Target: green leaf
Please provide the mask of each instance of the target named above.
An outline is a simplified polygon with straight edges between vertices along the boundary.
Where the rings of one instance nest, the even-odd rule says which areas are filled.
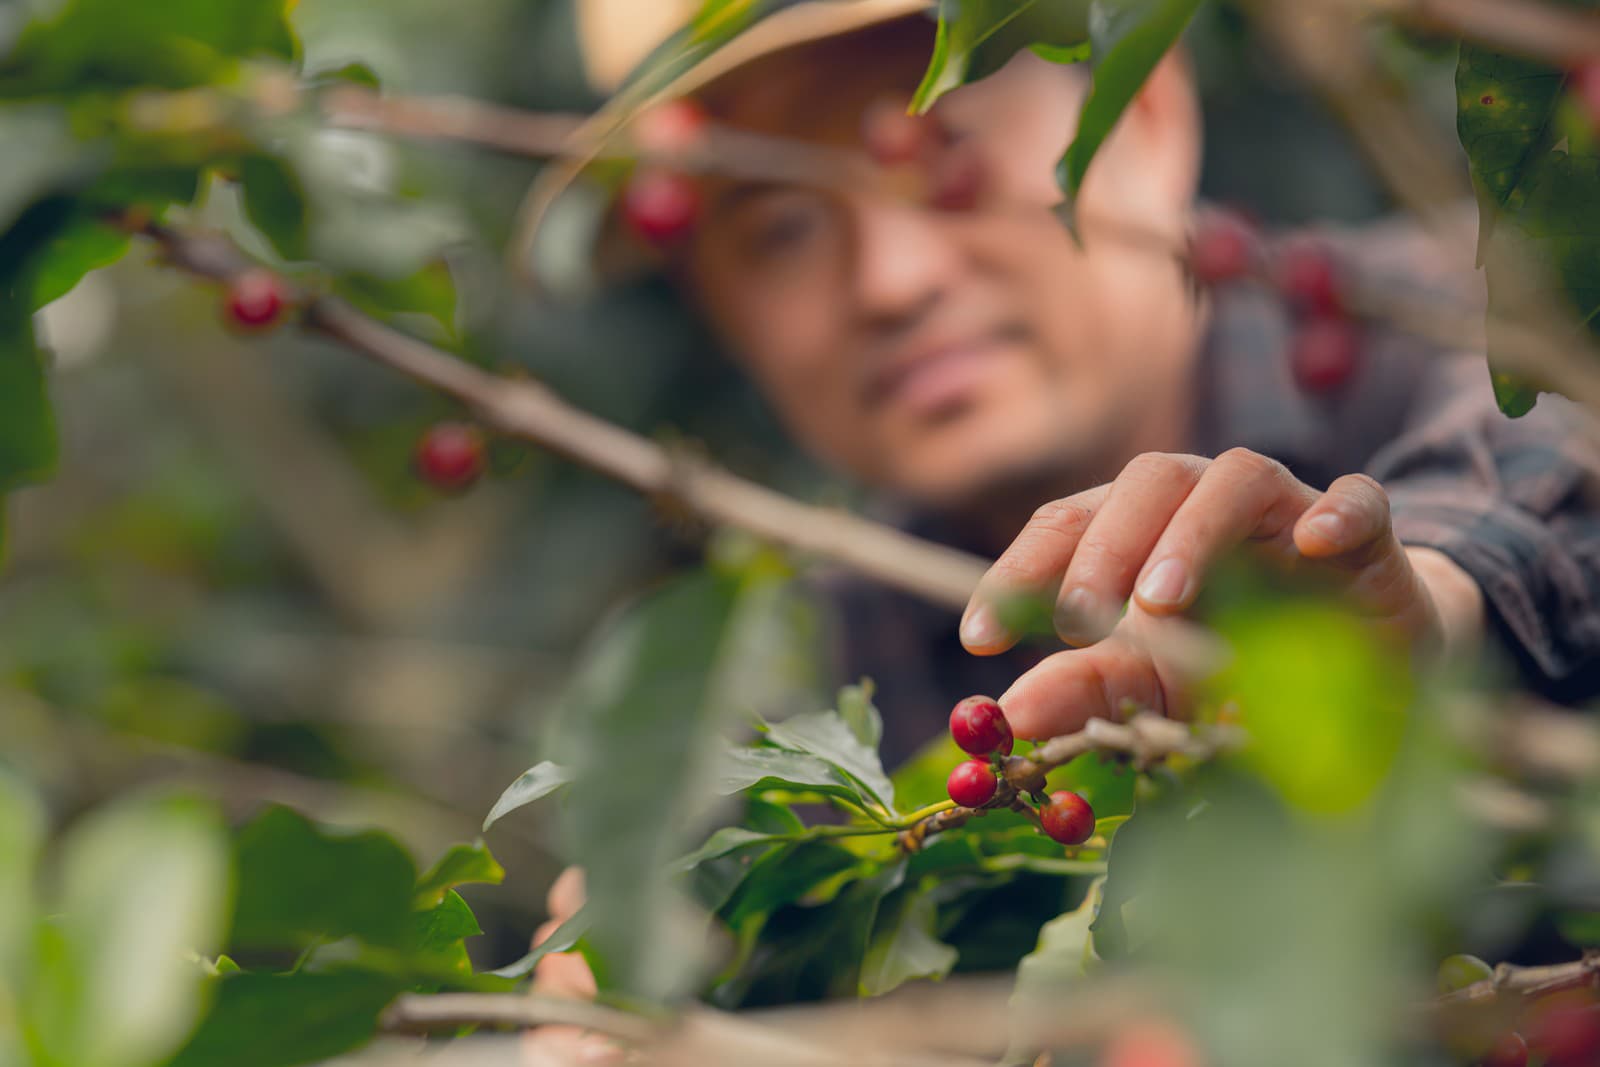
[[[933,53],[923,79],[912,98],[911,109],[916,112],[924,112],[946,93],[966,83],[969,65],[975,49],[1033,4],[1036,0],[940,0],[939,19]]]
[[[1095,958],[1091,929],[1103,901],[1104,878],[1093,881],[1080,905],[1045,924],[1040,931],[1037,947],[1019,963],[1011,1005],[1014,1032],[1019,1029],[1025,1032],[1068,993],[1069,987],[1085,975],[1088,963]],[[1003,1062],[1031,1062],[1034,1049],[1026,1047],[1029,1043],[1014,1037]]]
[[[873,799],[893,812],[893,785],[883,768],[876,748],[863,743],[843,717],[836,711],[820,711],[795,716],[770,726],[766,735],[768,741],[782,748],[812,755],[839,769],[864,787]]]
[[[860,683],[841,688],[837,698],[838,711],[853,735],[862,746],[876,752],[881,742],[883,728],[881,714],[872,701],[874,686],[870,679],[863,679]]]
[[[800,641],[776,622],[793,618],[793,603],[784,582],[769,576],[702,573],[673,581],[618,621],[584,660],[559,714],[555,753],[575,775],[560,814],[567,856],[588,871],[589,946],[603,988],[660,999],[690,984],[703,945],[694,930],[675,920],[683,908],[668,874],[715,795],[714,761],[720,734],[736,712],[763,711],[787,698],[777,681],[793,676],[787,664]]]
[[[713,989],[711,999],[720,1007],[784,1004],[826,996],[844,997],[856,995],[861,982],[862,965],[883,899],[904,884],[907,862],[902,858],[868,876],[851,882],[832,901],[817,905],[783,907],[751,924],[750,930],[740,931],[745,946],[732,974]],[[759,931],[759,940],[750,934]]]
[[[239,171],[242,206],[251,223],[265,235],[283,258],[292,262],[308,258],[308,223],[305,193],[296,174],[283,161],[268,155],[249,155],[241,161]]]
[[[770,844],[792,839],[793,835],[764,833],[740,827],[726,827],[717,831],[698,849],[679,860],[674,866],[676,870],[687,871],[709,860],[719,858],[737,850],[755,844]]]
[[[798,903],[823,883],[843,873],[863,866],[855,854],[835,842],[812,840],[784,845],[767,853],[756,861],[720,913],[730,926],[739,929],[753,920],[764,921],[767,916],[780,908]]]
[[[374,69],[364,62],[354,61],[335,67],[324,69],[310,69],[309,63],[305,72],[307,81],[313,85],[319,86],[336,84],[351,85],[374,90],[381,89],[381,80]]]
[[[417,197],[402,185],[396,148],[381,138],[365,132],[331,129],[301,114],[264,125],[256,137],[275,146],[280,165],[288,169],[287,179],[304,194],[307,254],[337,274],[353,274],[388,283],[399,283],[441,263],[447,252],[467,239],[467,227],[459,212],[439,200]]]
[[[418,954],[444,957],[447,966],[463,974],[471,974],[471,964],[463,942],[465,938],[481,935],[482,930],[469,906],[454,890],[447,890],[437,905],[415,912],[413,916],[413,938]]]
[[[55,234],[38,249],[33,267],[33,292],[31,303],[33,309],[41,308],[71,291],[86,274],[120,260],[128,249],[131,239],[127,233],[91,218],[79,218]]]
[[[0,990],[8,984],[31,922],[34,899],[33,879],[36,860],[43,844],[46,825],[44,809],[35,795],[18,780],[0,769]]]
[[[1528,165],[1549,150],[1553,143],[1555,108],[1561,96],[1565,74],[1530,59],[1497,53],[1478,45],[1462,43],[1456,75],[1458,136],[1468,155],[1473,183],[1487,196],[1491,212],[1504,206],[1523,182]]]
[[[67,0],[58,13],[25,27],[9,59],[0,61],[0,96],[92,87],[141,86],[184,88],[219,80],[232,70],[238,58],[261,56],[292,61],[298,49],[288,26],[284,0],[164,0],[160,3],[131,5],[115,0]]]
[[[889,992],[913,978],[944,978],[958,959],[956,949],[938,940],[935,934],[937,917],[934,899],[925,892],[908,891],[898,894],[892,904],[885,907],[862,962],[859,989],[861,996],[877,996]]]
[[[571,951],[589,930],[590,920],[585,910],[581,910],[559,925],[549,936],[530,952],[511,964],[489,972],[492,976],[510,979],[517,979],[532,973],[540,961],[550,954]]]
[[[855,800],[862,797],[863,789],[850,780],[840,769],[818,757],[778,748],[740,746],[728,744],[717,759],[714,787],[719,795],[729,795],[747,790],[786,788],[798,791],[814,792]]]
[[[380,277],[359,273],[343,273],[334,280],[333,291],[372,316],[443,346],[450,347],[459,343],[458,296],[455,279],[447,262],[435,261],[424,265],[413,274],[394,278]]]
[[[1201,4],[1201,0],[1092,0],[1089,21],[1094,67],[1093,84],[1080,116],[1077,134],[1058,167],[1058,182],[1070,202],[1077,196],[1092,160],[1160,60],[1174,47]]]
[[[240,972],[215,979],[216,1001],[198,1031],[168,1067],[289,1067],[330,1058],[362,1046],[374,1036],[381,1013],[404,986],[393,976],[359,971],[330,973],[257,974]]]
[[[470,845],[460,844],[452,847],[446,854],[418,879],[413,898],[413,908],[425,908],[437,906],[444,898],[447,891],[464,884],[482,884],[499,885],[503,880],[505,871],[482,842]]]
[[[1389,775],[1406,729],[1412,688],[1403,654],[1381,645],[1368,623],[1332,607],[1309,601],[1248,603],[1218,618],[1217,628],[1232,644],[1233,664],[1215,681],[1216,693],[1231,695],[1241,709],[1241,721],[1253,741],[1243,758],[1288,800],[1305,811],[1328,815],[1346,814],[1367,803]]]
[[[928,67],[912,101],[912,111],[924,112],[945,93],[999,69],[1018,51],[1029,47],[1051,58],[1074,54],[1088,39],[1088,0],[940,0],[938,33]]]
[[[42,943],[44,979],[25,993],[24,1009],[35,1021],[34,1034],[56,1062],[83,1067],[139,1067],[162,1060],[180,1046],[200,1017],[203,972],[189,961],[192,953],[211,954],[217,950],[225,927],[229,877],[227,844],[220,820],[209,805],[184,797],[158,797],[125,802],[90,816],[67,837],[62,851],[57,920]]]
[[[1105,879],[1094,880],[1080,905],[1049,922],[1041,929],[1037,947],[1019,965],[1014,1000],[1033,1000],[1048,1001],[1060,995],[1064,987],[1085,976],[1087,963],[1094,958],[1090,930],[1102,902]]]
[[[552,793],[573,781],[575,776],[574,772],[549,760],[540,762],[518,777],[499,797],[483,821],[482,830],[486,831],[496,822],[507,814]]]
[[[41,355],[35,344],[30,319],[25,315],[8,315],[5,308],[0,307],[0,492],[45,479],[53,470],[57,456],[57,442],[54,416],[47,389]]]
[[[746,816],[740,829],[756,836],[751,841],[719,855],[699,859],[694,863],[690,877],[692,896],[707,913],[719,913],[761,857],[779,847],[779,842],[796,838],[806,827],[788,807],[754,797],[746,797]],[[701,851],[712,851],[712,841],[708,841]]]
[[[1545,383],[1520,379],[1508,354],[1505,325],[1549,330],[1553,324],[1574,323],[1576,348],[1600,336],[1600,242],[1592,223],[1592,206],[1600,195],[1600,166],[1591,134],[1562,128],[1568,75],[1559,69],[1464,42],[1456,71],[1458,135],[1467,154],[1480,209],[1479,263],[1486,268],[1489,300],[1488,357],[1496,399],[1502,411],[1515,418],[1531,409]],[[1595,8],[1594,0],[1582,0],[1569,6]]]
[[[104,150],[80,140],[73,135],[66,110],[55,104],[29,102],[0,105],[0,145],[4,145],[6,166],[0,169],[0,234],[10,227],[30,205],[47,194],[80,185],[92,177],[105,156]],[[12,273],[16,264],[0,264],[0,273]]]
[[[241,947],[260,948],[303,947],[313,943],[352,937],[378,947],[407,948],[412,927],[412,898],[417,879],[415,868],[408,854],[391,836],[373,831],[349,834],[324,832],[296,812],[280,807],[270,809],[239,832],[236,849],[239,891],[232,943]]]
[[[1600,910],[1595,911],[1567,912],[1557,915],[1555,920],[1557,928],[1563,939],[1574,945],[1585,948],[1600,946]]]

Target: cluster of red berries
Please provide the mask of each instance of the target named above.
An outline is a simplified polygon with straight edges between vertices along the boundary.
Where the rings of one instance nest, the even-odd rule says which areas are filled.
[[[668,247],[682,241],[692,230],[700,214],[701,198],[698,186],[689,175],[658,163],[642,163],[621,190],[620,205],[623,219],[641,240],[654,247]],[[630,127],[631,141],[643,156],[659,159],[688,155],[700,148],[706,136],[708,117],[698,102],[685,98],[664,102],[638,115]]]
[[[909,115],[901,102],[885,100],[867,109],[863,117],[861,139],[865,151],[878,165],[893,171],[916,171],[918,193],[930,206],[943,211],[966,211],[978,206],[985,184],[985,168],[973,145],[950,137],[944,126],[929,116]],[[655,247],[669,247],[683,240],[693,229],[702,208],[699,188],[688,175],[658,163],[643,163],[620,191],[621,216],[642,242]],[[686,98],[664,102],[641,114],[630,126],[630,140],[642,156],[657,160],[692,154],[704,146],[708,125],[707,115],[697,102]]]
[[[1297,380],[1308,392],[1327,393],[1347,383],[1356,369],[1361,347],[1360,330],[1345,304],[1343,279],[1334,255],[1320,242],[1308,239],[1286,245],[1268,263],[1258,232],[1246,220],[1230,214],[1220,213],[1203,219],[1191,240],[1188,255],[1190,271],[1198,284],[1210,287],[1266,275],[1294,312],[1297,326],[1289,357]]]
[[[413,457],[413,467],[418,477],[439,491],[454,493],[463,492],[477,482],[484,472],[487,464],[487,443],[481,430],[470,424],[455,422],[441,422],[429,428],[418,441]]]
[[[1444,1035],[1446,1043],[1478,1067],[1526,1067],[1534,1053],[1543,1067],[1591,1067],[1600,1062],[1600,1003],[1589,991],[1574,991],[1535,1000],[1526,1006],[1517,1022],[1518,1030],[1481,1032],[1469,1026],[1457,1026]],[[1446,958],[1438,967],[1437,978],[1440,993],[1456,992],[1493,977],[1494,970],[1486,961],[1470,955],[1456,955]]]
[[[974,757],[956,766],[947,778],[947,790],[952,800],[963,807],[979,808],[989,803],[998,791],[1000,761],[1011,754],[1014,744],[1013,733],[999,704],[990,697],[974,696],[960,701],[950,714],[949,727],[952,738],[961,749]],[[1046,834],[1059,843],[1070,846],[1080,845],[1094,835],[1095,815],[1089,803],[1077,793],[1061,790],[1051,793],[1038,810],[1040,824]]]
[[[878,166],[894,171],[913,171],[920,177],[919,193],[929,206],[942,211],[969,211],[977,207],[983,195],[986,176],[982,158],[973,144],[952,137],[948,129],[931,115],[908,113],[902,100],[885,98],[865,109],[861,125],[861,143],[866,152]]]

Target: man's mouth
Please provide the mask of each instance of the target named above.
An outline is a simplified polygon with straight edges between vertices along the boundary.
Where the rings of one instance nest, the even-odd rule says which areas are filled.
[[[965,405],[990,373],[994,360],[1012,346],[1014,338],[1004,331],[996,330],[952,342],[930,345],[891,363],[875,374],[867,384],[865,399],[868,410],[879,411],[895,408],[916,418],[939,417]]]

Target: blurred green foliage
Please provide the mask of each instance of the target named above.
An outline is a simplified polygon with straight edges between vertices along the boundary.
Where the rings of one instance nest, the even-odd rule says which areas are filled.
[[[1401,1063],[1389,1039],[1392,1007],[1425,986],[1435,958],[1464,948],[1494,957],[1546,929],[1559,952],[1593,943],[1599,822],[1593,789],[1538,783],[1554,827],[1516,839],[1471,823],[1450,798],[1498,769],[1443,731],[1434,700],[1354,621],[1305,599],[1241,594],[1214,619],[1241,654],[1219,683],[1257,742],[1239,759],[1136,777],[1121,764],[1084,756],[1051,779],[1092,799],[1102,842],[1068,856],[1014,813],[993,813],[908,855],[893,836],[939,799],[953,752],[942,742],[892,777],[876,757],[881,729],[863,686],[822,712],[819,635],[781,559],[722,543],[708,566],[664,582],[667,569],[698,559],[645,503],[541,456],[498,442],[492,482],[464,499],[436,500],[409,473],[411,443],[452,406],[298,335],[246,343],[218,328],[214,293],[148,269],[105,212],[174,213],[227,232],[264,261],[475,362],[538,377],[589,410],[652,433],[665,424],[762,480],[815,494],[818,474],[779,443],[770,418],[658,282],[561,309],[515,292],[498,271],[499,244],[532,172],[529,164],[389,142],[254,105],[284,78],[466,93],[523,106],[583,106],[565,5],[489,0],[239,0],[136,5],[66,0],[51,10],[2,2],[0,94],[0,479],[15,521],[0,604],[0,903],[0,1063],[70,1067],[309,1062],[361,1045],[401,990],[504,989],[534,961],[479,974],[466,947],[489,918],[488,961],[521,954],[556,847],[591,870],[589,907],[546,948],[582,947],[608,994],[659,1001],[699,990],[724,1007],[889,991],[906,981],[1019,962],[1028,997],[1112,968],[1150,968],[1181,990],[1172,1007],[1222,1063]],[[1210,192],[1251,201],[1273,218],[1364,215],[1383,203],[1365,175],[1225,10],[1192,34],[1214,119]],[[1554,251],[1565,290],[1587,293],[1587,245],[1573,243],[1588,157],[1527,136],[1560,181],[1539,186],[1488,149],[1507,131],[1548,131],[1559,116],[1548,78],[1469,51],[1462,63],[1463,131],[1479,182],[1511,228]],[[1065,3],[1006,18],[1005,5],[963,4],[943,34],[933,85],[943,88],[1032,43],[1077,59],[1087,31],[1105,79],[1071,178],[1195,4],[1149,3],[1081,27]],[[513,887],[481,897],[507,873],[473,838],[495,795],[538,751],[554,760],[499,811],[548,798],[495,827]],[[1436,81],[1443,57],[1395,43],[1395,62]],[[635,600],[579,654],[580,639],[626,597]],[[150,780],[184,782],[191,792],[139,792]],[[806,820],[828,803],[847,810],[830,823]]]

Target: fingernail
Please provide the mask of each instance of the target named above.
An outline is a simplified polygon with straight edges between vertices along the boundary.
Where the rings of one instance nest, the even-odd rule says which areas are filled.
[[[1106,613],[1097,596],[1087,588],[1075,587],[1062,598],[1055,614],[1054,624],[1058,634],[1064,639],[1074,644],[1090,643],[1105,635],[1103,624]]]
[[[1176,605],[1183,602],[1188,582],[1186,567],[1181,560],[1170,558],[1159,563],[1148,573],[1139,586],[1139,597],[1150,605]]]
[[[1349,525],[1345,518],[1337,512],[1328,511],[1317,515],[1306,521],[1306,528],[1323,540],[1334,546],[1343,544]]]
[[[961,624],[960,635],[963,644],[969,647],[988,647],[1003,640],[1005,633],[993,608],[988,605],[982,605],[975,609]]]

